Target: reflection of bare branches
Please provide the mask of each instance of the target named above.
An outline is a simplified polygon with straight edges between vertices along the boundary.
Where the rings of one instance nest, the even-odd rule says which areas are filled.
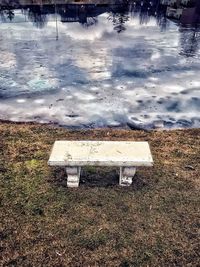
[[[4,1],[1,0],[0,3],[0,5],[5,6],[3,7],[10,8],[8,7],[13,8],[19,6],[20,5],[19,1],[20,2],[19,0],[2,0]]]
[[[15,15],[14,16],[14,11],[13,10],[9,10],[5,13],[7,13],[7,18],[11,21],[12,21]]]
[[[0,10],[0,18],[2,22],[5,22],[6,20],[6,18],[4,10]]]
[[[194,27],[196,28],[184,28],[180,29],[180,40],[181,50],[180,54],[184,55],[188,57],[192,57],[197,54],[198,50],[199,50],[200,36],[200,28]]]
[[[2,22],[6,22],[7,18],[9,21],[12,21],[15,15],[13,10],[10,8],[9,8],[5,10],[0,10],[0,14],[1,20]]]
[[[159,15],[156,17],[157,25],[160,27],[161,31],[165,31],[168,27],[169,26],[169,22],[166,17],[166,16],[161,15],[160,17]]]
[[[148,12],[148,10],[144,10],[142,13],[141,11],[139,15],[140,21],[140,23],[141,25],[146,24],[150,21],[150,16]]]
[[[45,27],[45,26],[47,23],[47,18],[46,14],[42,14],[41,10],[38,7],[36,10],[32,9],[29,9],[28,12],[28,18],[37,28],[41,28]]]
[[[114,30],[118,32],[118,33],[122,32],[126,30],[125,23],[130,20],[128,19],[130,18],[128,14],[118,13],[110,13],[108,17],[108,20],[111,20],[113,24],[114,28]]]
[[[95,17],[90,17],[86,18],[86,21],[85,22],[81,22],[81,24],[85,27],[89,27],[93,25],[96,25],[98,23],[98,19]]]

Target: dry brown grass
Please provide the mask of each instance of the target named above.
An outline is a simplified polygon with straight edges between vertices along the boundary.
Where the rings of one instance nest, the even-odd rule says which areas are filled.
[[[200,202],[199,188],[200,184],[200,129],[174,131],[150,132],[106,129],[102,130],[72,131],[35,124],[22,124],[0,123],[0,217],[0,266],[67,266],[71,267],[86,266],[117,266],[121,267],[136,266],[199,266]],[[80,140],[86,139],[123,140],[146,140],[150,142],[155,163],[154,168],[139,168],[132,187],[128,188],[119,188],[118,183],[117,168],[100,168],[88,167],[84,168],[81,181],[81,186],[77,189],[66,189],[66,178],[64,170],[48,168],[47,163],[50,149],[55,139]]]

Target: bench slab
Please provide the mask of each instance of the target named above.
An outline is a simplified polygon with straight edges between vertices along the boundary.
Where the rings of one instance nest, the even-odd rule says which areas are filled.
[[[153,161],[151,153],[148,142],[119,141],[56,141],[53,146],[53,147],[48,163],[51,166],[80,166],[91,166],[89,165],[98,166],[115,166],[124,167],[135,166],[133,167],[142,166],[153,166]]]
[[[110,141],[55,141],[48,163],[51,166],[64,166],[68,177],[67,180],[67,187],[78,187],[80,179],[81,167],[90,165],[97,166],[116,166],[120,167],[120,173],[119,182],[121,186],[128,186],[132,184],[132,180],[136,172],[136,167],[141,166],[153,166],[153,161],[151,153],[148,142],[142,142]]]

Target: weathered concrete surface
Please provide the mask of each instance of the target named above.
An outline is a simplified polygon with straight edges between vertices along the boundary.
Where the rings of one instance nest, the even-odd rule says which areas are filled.
[[[48,163],[51,166],[84,166],[88,165],[101,166],[120,166],[118,167],[127,166],[134,166],[132,167],[141,166],[152,166],[153,162],[148,142],[137,142],[115,141],[55,141]],[[133,176],[132,170],[127,170],[125,173],[125,176]]]
[[[70,187],[74,188],[79,186],[80,177],[81,169],[80,167],[66,167],[67,179],[67,186]]]

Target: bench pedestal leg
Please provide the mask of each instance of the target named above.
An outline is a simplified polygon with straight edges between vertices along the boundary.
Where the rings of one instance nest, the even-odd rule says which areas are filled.
[[[119,185],[122,186],[130,186],[132,183],[132,179],[134,176],[136,172],[136,168],[134,167],[120,167],[120,176]]]
[[[80,177],[81,167],[66,167],[67,179],[67,187],[78,187],[79,185]]]

